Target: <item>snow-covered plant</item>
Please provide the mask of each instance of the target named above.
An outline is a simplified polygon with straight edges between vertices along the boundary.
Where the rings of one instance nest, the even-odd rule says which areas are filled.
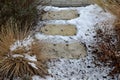
[[[45,66],[39,62],[35,61],[32,61],[23,57],[19,56],[17,57],[8,57],[5,59],[3,59],[0,65],[0,75],[3,79],[7,78],[13,80],[15,78],[21,78],[25,76],[25,75],[29,75],[29,77],[36,75],[40,75],[42,77],[46,77],[44,76],[49,74],[48,73],[46,69],[45,70],[46,66]]]
[[[6,22],[6,24],[1,26],[0,29],[1,27],[0,32],[0,54],[4,54],[9,51],[10,51],[10,45],[12,45],[15,41],[20,40],[22,40],[26,38],[26,35],[27,37],[30,33],[30,27],[27,27],[27,22],[26,24],[22,29],[22,27],[20,23],[14,23],[14,21],[12,18]]]
[[[11,80],[13,80],[15,78],[21,78],[25,76],[26,75],[30,76],[30,77],[34,75],[40,75],[42,77],[46,77],[44,76],[49,74],[48,73],[47,68],[45,63],[47,59],[45,57],[42,53],[41,55],[41,47],[39,43],[35,42],[31,36],[31,31],[30,26],[27,26],[27,22],[25,26],[21,28],[21,24],[16,23],[11,19],[9,20],[8,20],[6,24],[1,26],[0,35],[0,76],[2,79],[3,80],[7,78]]]

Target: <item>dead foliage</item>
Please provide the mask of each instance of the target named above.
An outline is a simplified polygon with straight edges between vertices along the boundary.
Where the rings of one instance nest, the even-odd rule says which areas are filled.
[[[29,77],[36,75],[40,75],[41,77],[45,77],[45,75],[48,75],[48,70],[47,72],[45,64],[41,64],[41,62],[37,62],[29,61],[29,60],[22,57],[18,57],[14,58],[13,57],[9,57],[4,59],[3,60],[0,65],[0,75],[3,79],[7,78],[11,80],[15,79],[13,78],[19,78],[17,77],[21,78],[26,75],[29,75]],[[35,68],[28,63],[31,63],[35,65],[37,67]]]
[[[104,10],[108,10],[109,11],[116,16],[120,18],[120,0],[92,0],[104,9]]]
[[[96,35],[97,41],[96,43],[97,47],[97,48],[94,52],[94,53],[97,57],[97,60],[104,64],[104,66],[108,66],[111,67],[112,70],[111,70],[109,74],[110,76],[114,76],[116,74],[120,74],[120,53],[118,49],[118,45],[120,44],[119,42],[120,40],[118,34],[114,33],[111,33],[110,30],[109,30],[106,28],[105,27],[102,31],[102,29],[98,29],[96,30],[97,36]]]
[[[98,29],[96,30],[97,36],[97,42],[98,50],[96,50],[95,54],[97,55],[97,59],[102,62],[105,66],[110,66],[112,69],[110,73],[110,75],[120,74],[120,0],[94,0],[94,2],[98,4],[100,6],[105,10],[109,11],[110,12],[114,15],[116,16],[116,20],[114,24],[113,25],[113,31],[115,31],[115,34],[111,33],[109,33],[110,31],[105,29],[104,27],[104,31],[100,29]]]
[[[23,22],[26,22],[32,24],[36,23],[37,17],[38,17],[38,13],[37,6],[39,5],[44,5],[45,4],[44,0],[0,0],[0,25],[4,24],[4,22],[5,24],[7,20],[12,17],[13,18],[17,21],[22,23],[24,26],[25,23]],[[42,11],[42,6],[41,6],[41,10],[38,11],[42,13],[43,9]]]
[[[19,23],[14,23],[12,19],[11,19],[7,21],[6,24],[1,26],[0,35],[0,55],[3,55],[1,54],[6,55],[9,51],[10,53],[10,47],[14,42],[18,40],[22,40],[29,36],[30,34],[31,29],[30,28],[27,24],[26,22],[26,26],[25,24],[24,28],[25,29],[21,28],[21,24]]]
[[[39,76],[44,77],[49,74],[48,73],[46,65],[47,58],[42,54],[41,53],[41,48],[43,46],[38,43],[34,41],[30,44],[26,46],[25,47],[23,42],[27,40],[27,38],[30,39],[27,37],[31,37],[31,30],[30,25],[29,27],[26,22],[26,26],[25,24],[23,28],[21,28],[21,24],[20,23],[16,23],[12,20],[14,19],[9,19],[7,23],[1,26],[0,35],[0,77],[2,77],[2,80],[6,79],[7,78],[11,80],[13,80],[13,78],[21,77],[20,78],[24,77],[24,75],[27,75],[31,77],[31,76],[36,75],[41,75]],[[37,61],[34,62],[29,60],[25,58],[25,54],[32,56],[36,56],[37,57]],[[29,63],[34,63],[36,65],[37,69],[31,66]],[[16,54],[22,55],[24,57],[13,57],[13,55],[17,55]],[[12,50],[10,49],[12,45],[13,46],[16,45],[16,48]],[[17,43],[15,42],[19,41],[21,43],[15,44],[13,43]],[[20,46],[18,45],[21,44]]]
[[[30,80],[31,77],[31,76],[36,75],[41,75],[39,76],[44,77],[49,74],[48,73],[46,65],[46,60],[47,60],[43,54],[41,54],[41,48],[42,46],[36,42],[34,42],[29,45],[25,46],[22,44],[24,44],[23,42],[27,40],[27,39],[33,35],[33,31],[31,31],[35,25],[38,19],[38,15],[39,17],[44,13],[43,8],[43,6],[39,6],[39,10],[38,12],[37,6],[40,5],[45,5],[44,0],[0,0],[0,78],[2,78],[2,80],[6,80],[6,78],[12,80],[15,78],[23,78],[23,76],[26,80]],[[31,61],[25,58],[25,54],[32,56],[37,56],[37,61]],[[13,47],[14,45],[18,47],[17,48],[13,50],[10,49],[12,45]],[[37,69],[30,65],[29,63],[33,63],[36,65]],[[12,56],[17,54],[17,55],[21,55],[24,57],[14,57]],[[20,44],[15,44],[18,40],[21,44],[21,46],[17,46]],[[30,77],[29,79],[26,79],[26,76]]]

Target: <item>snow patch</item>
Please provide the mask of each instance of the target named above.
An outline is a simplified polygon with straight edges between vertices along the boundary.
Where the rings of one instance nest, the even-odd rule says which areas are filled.
[[[18,57],[24,57],[24,56],[19,54],[15,54],[11,56],[15,58]]]
[[[34,75],[32,78],[32,80],[56,80],[54,78],[47,76],[44,78],[39,77],[41,76]]]
[[[31,62],[29,62],[27,63],[33,67],[33,68],[38,69],[36,66],[36,64]]]
[[[37,61],[35,54],[34,56],[31,56],[27,54],[25,54],[25,58],[31,61]]]
[[[33,38],[29,37],[28,38],[24,38],[26,39],[19,41],[21,40],[16,41],[13,45],[10,46],[10,50],[13,51],[18,48],[25,47],[28,51],[29,47],[33,41]]]

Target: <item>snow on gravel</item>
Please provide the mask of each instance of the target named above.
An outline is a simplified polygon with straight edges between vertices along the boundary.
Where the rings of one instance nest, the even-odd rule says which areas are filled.
[[[108,67],[98,67],[94,65],[93,60],[94,62],[93,55],[88,51],[88,56],[82,59],[54,59],[49,62],[48,61],[49,73],[53,75],[53,77],[47,76],[46,79],[41,78],[38,76],[33,76],[33,80],[116,80],[118,79],[113,79],[107,75],[109,72],[110,68]],[[89,51],[89,45],[94,45],[95,41],[96,40],[92,37],[95,36],[95,28],[99,27],[104,27],[111,28],[113,23],[115,19],[115,17],[109,13],[102,10],[99,6],[95,5],[88,5],[90,6],[82,7],[78,7],[62,8],[50,6],[48,6],[44,9],[47,11],[57,11],[62,10],[73,9],[77,10],[80,15],[79,17],[74,19],[68,20],[57,20],[45,21],[48,23],[68,24],[72,24],[76,25],[77,29],[78,29],[77,34],[76,36],[70,36],[72,37],[79,40],[83,43],[85,43]],[[40,38],[44,38],[53,37],[51,36],[47,36],[47,37],[41,34],[37,34],[36,37]],[[60,37],[59,39],[60,36],[56,36],[56,38],[55,39],[59,41]],[[62,37],[65,39],[70,39],[67,37]]]

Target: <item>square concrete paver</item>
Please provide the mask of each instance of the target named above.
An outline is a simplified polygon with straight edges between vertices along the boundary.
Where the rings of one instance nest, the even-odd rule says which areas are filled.
[[[46,42],[42,48],[41,53],[49,57],[50,58],[67,58],[65,59],[72,58],[77,59],[78,58],[82,58],[86,56],[87,54],[85,46],[79,42],[75,41],[76,42],[68,43],[58,43],[54,44],[56,43]]]

